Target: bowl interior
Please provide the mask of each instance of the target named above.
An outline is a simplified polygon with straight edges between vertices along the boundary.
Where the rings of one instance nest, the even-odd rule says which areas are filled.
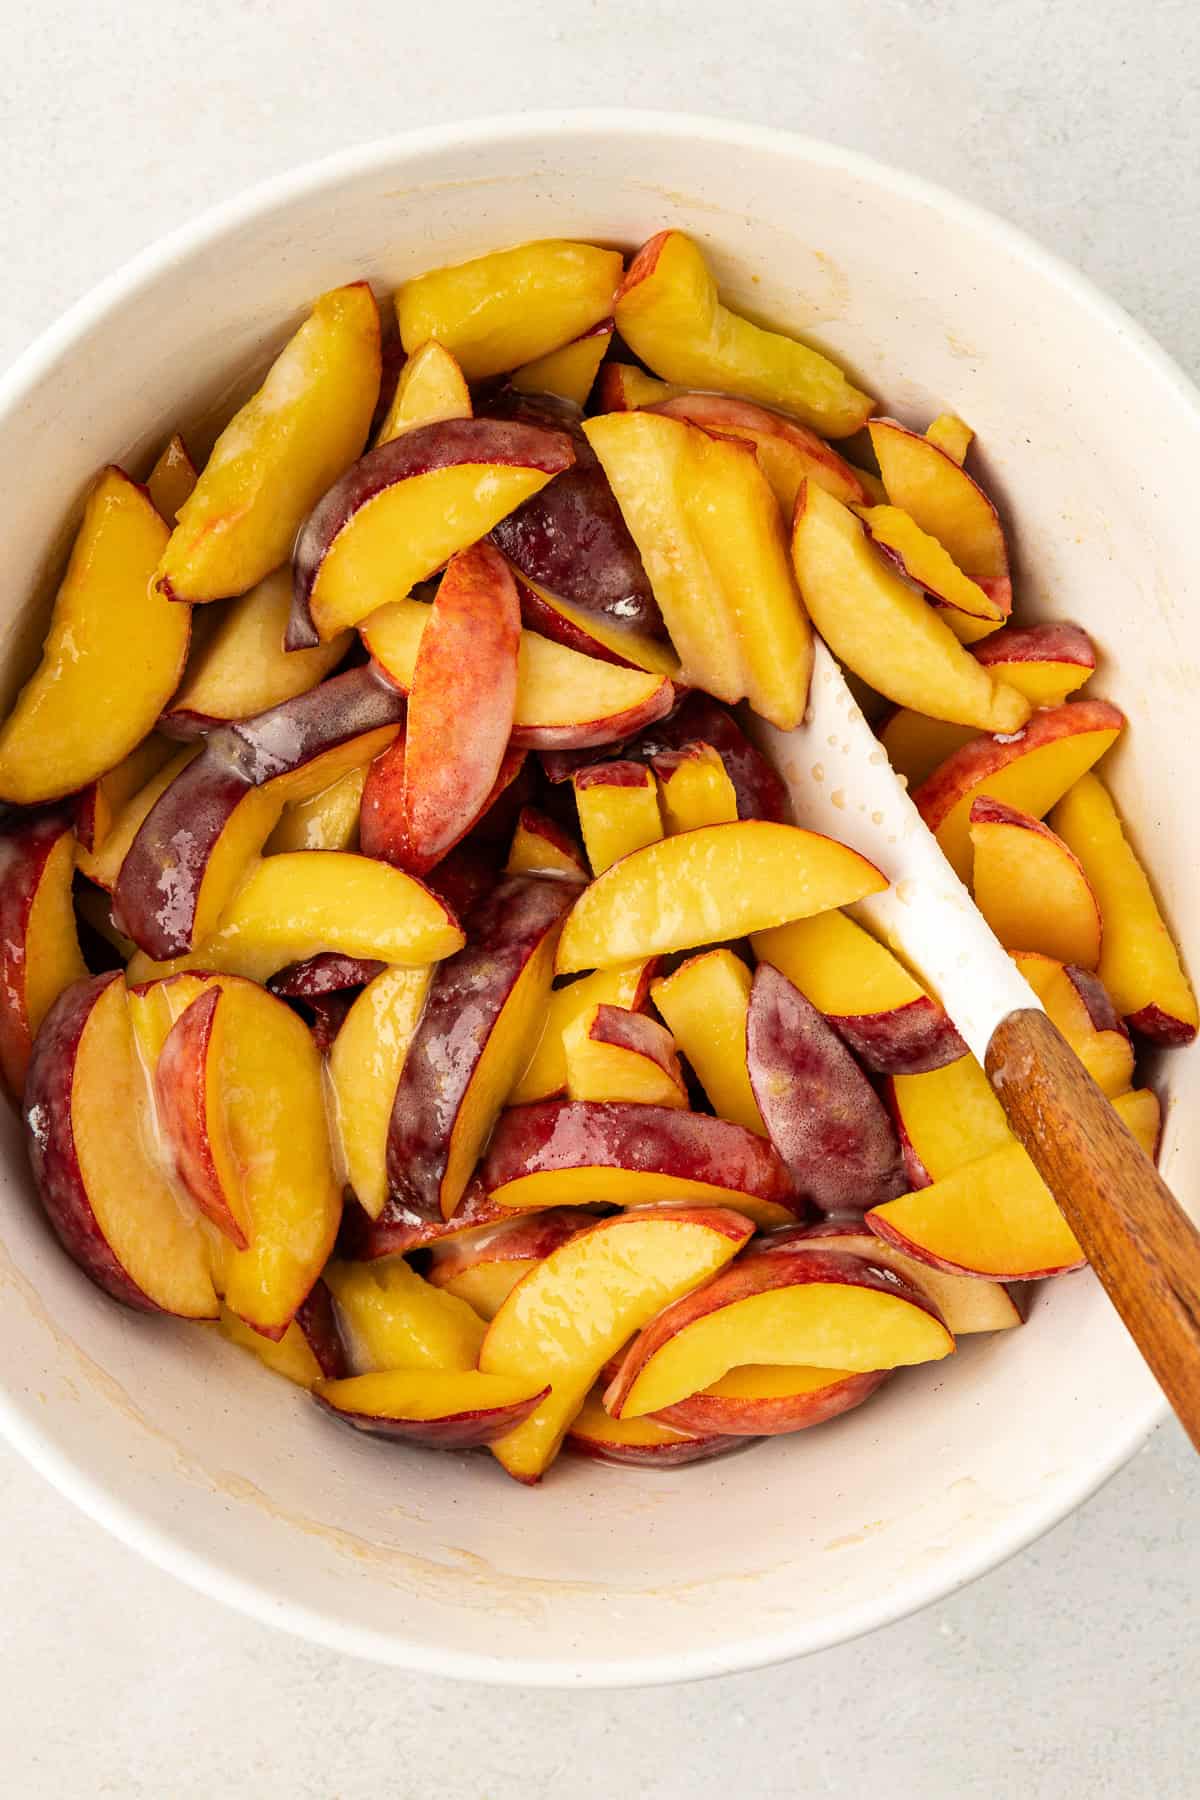
[[[1014,234],[931,190],[802,140],[688,119],[575,115],[431,133],[337,161],[204,223],[80,310],[10,377],[0,401],[0,530],[7,576],[0,620],[0,672],[10,691],[28,670],[48,591],[85,487],[101,462],[120,459],[138,474],[172,428],[205,431],[319,290],[365,273],[383,295],[409,273],[537,235],[577,235],[632,246],[668,223],[700,238],[732,303],[802,333],[843,360],[889,411],[918,424],[949,406],[977,428],[984,480],[1005,507],[1015,547],[1019,613],[1079,619],[1105,651],[1093,688],[1124,706],[1133,727],[1112,762],[1116,788],[1187,948],[1200,866],[1200,814],[1193,804],[1191,700],[1200,679],[1187,519],[1199,432],[1191,392],[1127,320]],[[400,1453],[341,1429],[210,1331],[127,1315],[96,1292],[53,1244],[31,1200],[17,1125],[2,1121],[3,1426],[45,1471],[120,1534],[186,1578],[258,1614],[354,1651],[436,1671],[519,1681],[640,1681],[719,1671],[827,1645],[936,1597],[1048,1526],[1117,1465],[1157,1415],[1156,1389],[1090,1275],[1043,1286],[1023,1331],[964,1342],[950,1363],[896,1377],[871,1405],[829,1426],[706,1466],[645,1474],[567,1462],[536,1492],[506,1482],[488,1458]],[[1164,1172],[1186,1198],[1196,1193],[1198,1051],[1171,1054]]]

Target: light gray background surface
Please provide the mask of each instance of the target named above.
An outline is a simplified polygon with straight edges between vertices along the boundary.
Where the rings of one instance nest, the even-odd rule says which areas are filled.
[[[1198,1466],[1172,1424],[1084,1510],[1023,1556],[938,1607],[865,1640],[784,1668],[682,1688],[613,1695],[488,1692],[384,1671],[281,1637],[189,1592],[108,1539],[0,1446],[0,1792],[25,1797],[254,1795],[257,1800],[515,1800],[838,1795],[900,1800],[1194,1796],[1200,1593]],[[940,180],[1017,222],[1090,273],[1200,377],[1200,12],[1191,0],[725,0],[206,0],[26,0],[4,6],[4,72],[0,87],[0,365],[91,284],[166,229],[261,177],[355,141],[422,124],[548,105],[628,104],[723,113],[821,135]]]

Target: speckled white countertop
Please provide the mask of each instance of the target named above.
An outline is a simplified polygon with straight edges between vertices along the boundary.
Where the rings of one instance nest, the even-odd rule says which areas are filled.
[[[869,1639],[784,1668],[682,1688],[611,1695],[489,1692],[377,1669],[277,1635],[187,1591],[107,1538],[0,1446],[0,1789],[14,1800],[242,1796],[296,1800],[603,1800],[879,1794],[889,1800],[1081,1800],[1193,1794],[1200,1558],[1195,1547],[1200,1468],[1172,1424],[1082,1512],[1022,1556],[941,1605]],[[697,0],[449,0],[427,7],[387,0],[120,0],[17,0],[5,10],[1,206],[0,365],[89,285],[167,228],[266,174],[358,140],[457,117],[551,105],[626,104],[724,113],[821,135],[938,179],[1014,220],[1093,275],[1200,377],[1200,13],[1189,0],[1013,0],[988,8],[973,0],[755,0],[732,6]]]

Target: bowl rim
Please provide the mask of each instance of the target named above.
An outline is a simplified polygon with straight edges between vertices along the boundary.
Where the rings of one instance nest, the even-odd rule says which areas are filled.
[[[905,1576],[869,1601],[830,1612],[818,1623],[794,1624],[691,1651],[571,1663],[428,1647],[380,1630],[355,1626],[262,1584],[229,1574],[216,1560],[191,1548],[179,1533],[151,1524],[58,1446],[0,1387],[0,1433],[50,1484],[121,1542],[187,1585],[249,1617],[339,1652],[433,1676],[511,1686],[609,1688],[649,1686],[754,1670],[842,1643],[918,1612],[1007,1561],[1069,1515],[1118,1471],[1170,1411],[1157,1392],[1115,1425],[1088,1466],[1067,1471],[1000,1527],[981,1534],[932,1570]],[[1150,333],[1084,275],[1013,224],[935,183],[859,152],[796,132],[711,115],[646,109],[577,108],[490,115],[383,136],[303,163],[219,201],[159,238],[89,289],[27,347],[0,377],[0,424],[99,320],[172,264],[228,232],[262,219],[279,206],[340,181],[424,154],[539,137],[560,139],[599,133],[692,139],[795,156],[811,166],[826,166],[928,207],[1004,246],[1117,337],[1177,404],[1190,411],[1200,436],[1200,392]]]

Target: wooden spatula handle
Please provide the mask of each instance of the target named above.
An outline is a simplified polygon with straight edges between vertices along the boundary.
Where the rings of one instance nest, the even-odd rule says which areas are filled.
[[[1194,1444],[1200,1451],[1200,1233],[1181,1209],[1158,1172],[1049,1018],[1033,1009],[1008,1014],[994,1032],[986,1054],[986,1069],[1011,1125],[1041,1175]]]

